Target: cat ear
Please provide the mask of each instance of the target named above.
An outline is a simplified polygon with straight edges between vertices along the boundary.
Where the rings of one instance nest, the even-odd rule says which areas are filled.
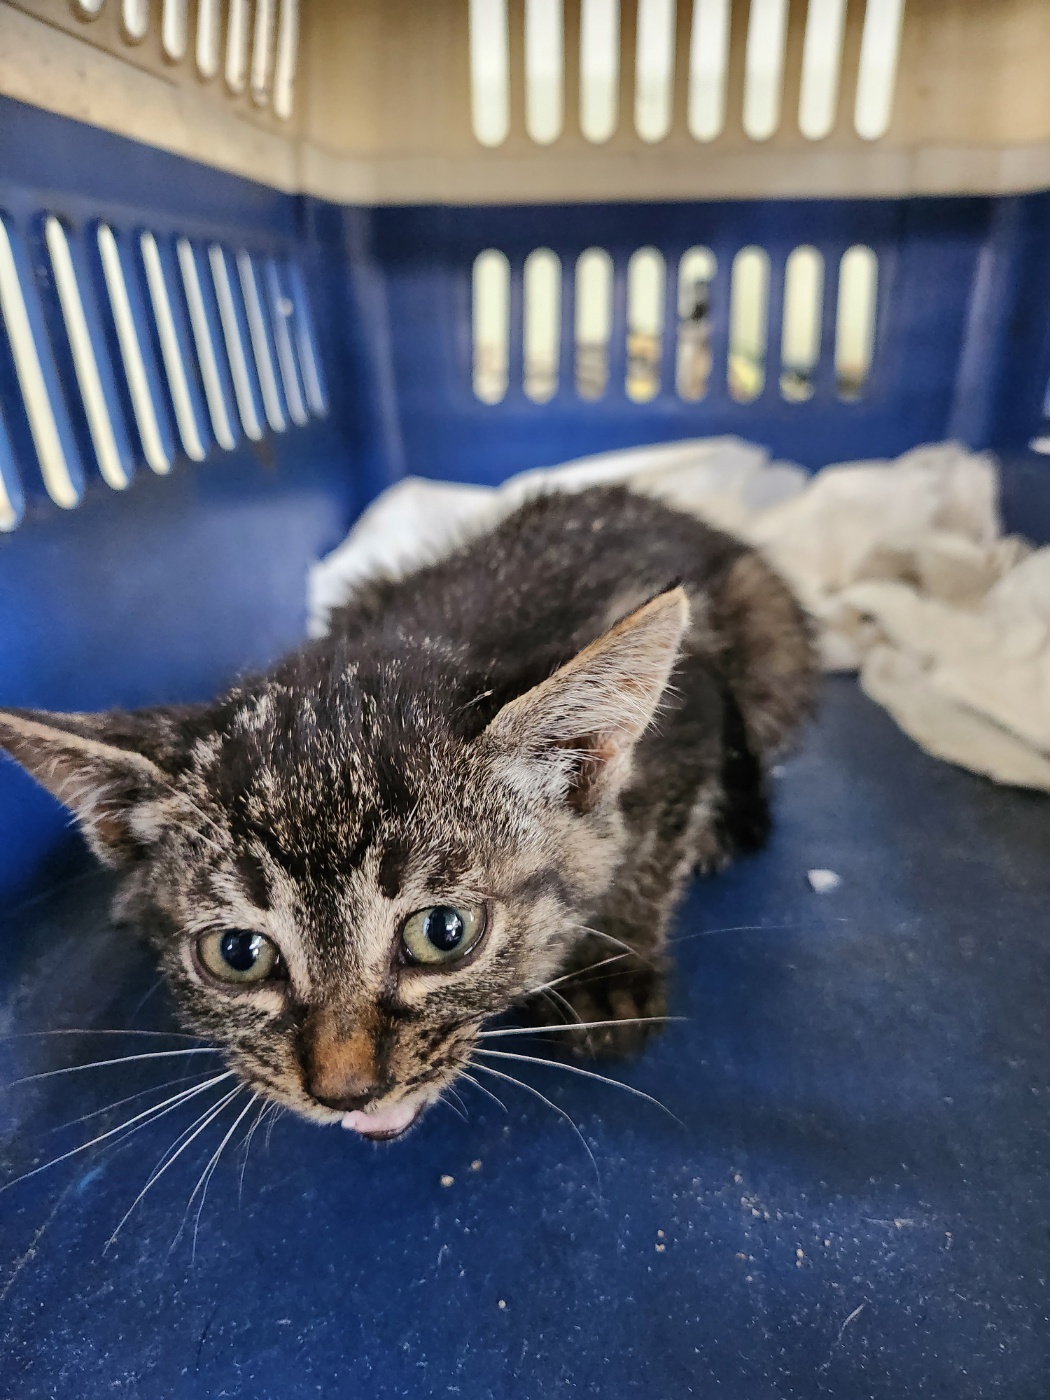
[[[170,780],[153,756],[169,749],[175,728],[169,712],[67,714],[21,709],[0,711],[0,746],[76,817],[92,849],[104,863],[114,866],[124,865],[152,843],[161,828],[160,806],[171,793]]]
[[[620,786],[627,772],[631,751],[652,720],[673,669],[691,612],[684,588],[676,587],[658,596],[623,619],[545,681],[501,708],[485,732],[507,755],[506,775],[532,798],[567,801],[576,811],[591,811],[604,794]]]

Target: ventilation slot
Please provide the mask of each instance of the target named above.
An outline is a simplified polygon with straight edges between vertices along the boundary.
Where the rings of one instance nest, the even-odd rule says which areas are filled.
[[[473,386],[476,397],[484,403],[495,404],[504,398],[508,386],[509,310],[510,271],[507,257],[499,250],[486,250],[477,257],[473,271]]]
[[[45,238],[78,386],[99,471],[106,483],[115,490],[123,489],[129,484],[133,471],[129,449],[119,417],[112,383],[104,387],[103,372],[109,380],[109,366],[103,348],[92,335],[81,291],[82,277],[78,274],[65,230],[57,218],[49,215],[44,224]]]
[[[203,287],[196,254],[188,239],[182,238],[177,241],[176,251],[199,366],[210,419],[215,440],[223,450],[231,450],[236,446],[237,438],[233,423],[232,412],[220,372],[211,323],[205,303]]]
[[[848,401],[860,399],[868,382],[873,355],[876,310],[878,267],[877,257],[870,247],[855,245],[844,254],[840,264],[836,324],[835,362],[837,389],[840,398]]]
[[[126,381],[146,463],[155,473],[164,474],[171,470],[173,451],[162,428],[150,382],[151,378],[136,325],[121,255],[115,236],[107,224],[98,227],[97,241],[104,277]]]
[[[137,43],[143,40],[148,32],[149,20],[150,0],[122,0],[121,16],[125,35],[129,42]]]
[[[538,403],[547,402],[556,392],[558,382],[561,297],[561,266],[558,257],[548,249],[537,249],[525,259],[523,283],[524,315],[524,391],[527,397]]]
[[[583,399],[591,401],[600,399],[606,391],[609,373],[613,269],[611,256],[601,248],[590,248],[580,255],[576,265],[575,290],[575,380],[577,393]]]
[[[688,104],[688,124],[691,135],[697,140],[706,142],[715,139],[723,130],[725,119],[725,98],[730,36],[730,0],[694,0],[690,48]]]
[[[809,0],[803,52],[799,112],[799,128],[803,136],[810,140],[819,140],[831,132],[835,123],[841,62],[846,0]]]
[[[261,439],[263,433],[258,404],[249,368],[245,347],[242,314],[237,304],[224,251],[219,245],[213,244],[209,249],[209,260],[222,331],[231,372],[236,404],[244,432],[253,442]]]
[[[745,72],[743,114],[743,126],[747,135],[757,141],[766,140],[774,134],[780,122],[788,0],[751,0],[745,55]]]
[[[274,29],[275,7],[274,0],[255,0],[255,19],[250,83],[252,98],[257,106],[266,106],[269,100],[274,58]]]
[[[162,45],[165,56],[173,62],[181,61],[186,55],[188,43],[188,0],[163,0],[162,19]]]
[[[678,321],[676,386],[679,397],[686,401],[695,402],[704,398],[708,390],[712,365],[710,325],[710,293],[717,266],[713,253],[708,248],[698,247],[685,252],[680,262],[678,273]]]
[[[672,117],[673,79],[675,40],[675,0],[639,0],[637,24],[635,86],[635,126],[638,136],[645,142],[654,143],[664,139],[670,130]]]
[[[890,123],[895,86],[904,0],[867,0],[860,52],[854,119],[855,130],[862,139],[874,140],[884,135]]]
[[[292,313],[295,331],[295,341],[309,409],[317,417],[326,416],[328,409],[328,402],[313,330],[305,286],[298,266],[294,263],[287,263],[284,269],[291,288]]]
[[[218,75],[221,58],[221,0],[198,0],[195,51],[197,69],[202,78],[211,79]]]
[[[237,254],[238,273],[247,316],[249,332],[267,421],[271,429],[282,433],[287,425],[281,394],[276,377],[271,331],[260,297],[254,264],[249,254],[243,251]]]
[[[728,387],[733,398],[740,402],[752,402],[762,393],[765,381],[765,361],[767,345],[767,318],[769,275],[769,257],[762,248],[748,246],[737,254],[733,263],[731,285],[730,331],[728,365]]]
[[[298,0],[281,0],[278,21],[273,93],[273,109],[279,119],[286,120],[292,115],[294,97],[294,85],[297,61],[299,18]]]
[[[250,28],[249,0],[229,0],[228,24],[225,63],[225,78],[227,86],[231,92],[238,95],[244,92],[247,84]]]
[[[472,122],[475,136],[479,143],[488,147],[498,146],[506,139],[509,129],[509,63],[506,0],[470,0],[469,11]]]
[[[564,116],[563,75],[563,27],[562,0],[526,0],[525,19],[525,65],[526,131],[537,144],[552,144],[562,132]]]
[[[786,263],[782,333],[780,387],[783,398],[792,402],[804,402],[813,396],[813,374],[819,360],[822,318],[824,267],[820,253],[814,247],[805,246],[794,249]]]
[[[150,298],[158,334],[162,360],[174,409],[175,419],[184,450],[191,460],[202,461],[207,451],[191,390],[176,324],[161,255],[156,239],[150,232],[141,235],[140,244]]]
[[[665,285],[665,266],[663,256],[654,248],[642,248],[633,253],[628,266],[627,301],[627,371],[625,388],[628,397],[636,402],[648,402],[659,392],[661,347],[664,319]]]
[[[290,418],[298,427],[308,423],[308,415],[300,371],[294,347],[294,304],[282,286],[278,267],[273,259],[268,259],[265,270],[266,294],[270,305],[278,362]]]
[[[58,389],[57,375],[50,360],[41,314],[32,300],[35,294],[30,268],[21,245],[15,245],[4,221],[0,217],[0,307],[39,467],[48,496],[63,509],[77,505],[82,487],[82,474]],[[20,514],[12,487],[5,487],[5,519],[12,513]]]
[[[619,0],[583,0],[581,14],[580,49],[580,127],[585,139],[595,144],[604,142],[612,136],[617,126],[620,59],[620,15]]]

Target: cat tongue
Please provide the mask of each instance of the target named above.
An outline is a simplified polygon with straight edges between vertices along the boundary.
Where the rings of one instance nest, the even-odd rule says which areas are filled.
[[[391,1107],[374,1109],[369,1111],[355,1111],[345,1114],[341,1121],[344,1128],[352,1129],[365,1136],[372,1137],[394,1137],[405,1131],[417,1117],[421,1107],[419,1103],[403,1103]]]

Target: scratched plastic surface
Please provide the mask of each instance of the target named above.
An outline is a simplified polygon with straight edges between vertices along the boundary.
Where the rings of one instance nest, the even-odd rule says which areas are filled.
[[[219,1120],[141,1203],[108,1251],[105,1243],[166,1145],[192,1116],[188,1107],[111,1152],[93,1149],[0,1195],[3,1395],[271,1400],[323,1397],[713,1397],[753,1400],[916,1397],[1046,1399],[1050,1359],[1046,1280],[1050,1257],[1050,860],[1050,802],[998,788],[925,757],[846,681],[830,683],[821,722],[778,781],[776,834],[766,852],[693,889],[678,922],[672,1011],[681,1016],[636,1064],[609,1071],[661,1099],[681,1122],[616,1089],[548,1068],[511,1065],[576,1121],[590,1153],[564,1120],[524,1091],[496,1083],[508,1113],[465,1086],[466,1121],[438,1106],[407,1139],[381,1148],[284,1118],[252,1143],[238,1196],[243,1152],[228,1150],[215,1172],[193,1243],[195,1209],[174,1246],[190,1191],[222,1134]],[[51,895],[8,914],[5,1024],[163,1027],[167,1011],[146,959],[105,924],[106,881],[73,862]],[[136,1089],[188,1072],[145,1064],[53,1078],[4,1095],[4,1180],[83,1139],[47,1129]],[[88,1040],[59,1047],[53,1038],[3,1042],[3,1079],[93,1056]],[[842,886],[816,896],[804,876],[813,866],[836,870]],[[121,1120],[115,1113],[91,1121],[97,1132]]]

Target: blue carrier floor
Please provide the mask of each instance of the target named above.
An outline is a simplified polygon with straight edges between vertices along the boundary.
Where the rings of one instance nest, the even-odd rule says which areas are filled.
[[[686,1397],[777,1400],[799,1397],[1047,1400],[1050,1388],[1047,1282],[1050,1248],[1050,801],[1002,789],[925,757],[846,681],[830,682],[821,720],[777,784],[778,829],[767,851],[693,890],[678,925],[673,1010],[687,1019],[668,1028],[637,1064],[609,1070],[664,1101],[681,1124],[637,1096],[553,1069],[513,1063],[565,1116],[521,1090],[492,1081],[510,1113],[464,1086],[466,1121],[439,1105],[406,1141],[380,1148],[283,1118],[253,1139],[239,1195],[243,1153],[229,1149],[173,1246],[190,1191],[222,1135],[218,1121],[158,1182],[107,1250],[106,1242],[165,1147],[193,1117],[186,1107],[110,1152],[91,1151],[13,1187],[1,1197],[4,1397],[242,1397],[247,1400],[323,1397]],[[49,1025],[164,1026],[167,1013],[144,955],[105,926],[106,880],[78,864],[54,893],[10,913],[5,1014],[15,1030]],[[46,1130],[135,1090],[189,1073],[175,1059],[50,1078],[4,1095],[4,1180],[120,1121],[149,1096],[61,1133]],[[44,1037],[3,1043],[4,1077],[158,1044]],[[813,866],[836,870],[842,886],[818,896],[804,878]]]

